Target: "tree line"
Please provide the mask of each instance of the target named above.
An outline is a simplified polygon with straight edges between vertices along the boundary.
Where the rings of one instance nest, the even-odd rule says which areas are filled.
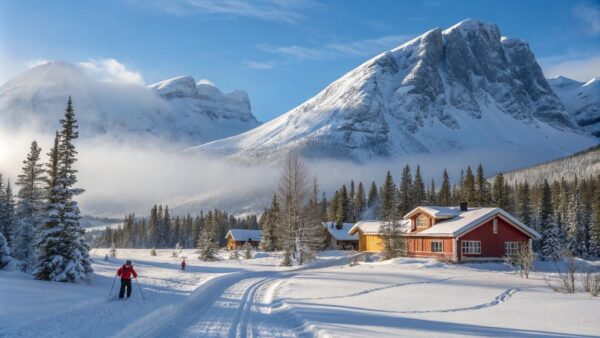
[[[48,154],[48,161],[44,163],[41,157],[42,150],[36,141],[32,142],[21,171],[15,184],[19,188],[15,196],[9,179],[5,184],[0,175],[0,260],[1,268],[13,261],[22,271],[31,273],[36,279],[66,282],[74,282],[88,279],[92,271],[91,260],[89,256],[89,246],[84,232],[79,223],[80,211],[75,197],[84,191],[76,186],[77,182],[75,164],[77,160],[77,152],[73,141],[78,138],[77,124],[71,98],[69,97],[64,116],[60,121],[61,130],[56,132],[53,145]]]
[[[182,248],[194,248],[198,246],[198,240],[203,229],[208,228],[213,235],[215,244],[221,246],[225,244],[225,236],[230,229],[259,229],[258,217],[253,214],[243,217],[238,217],[218,209],[211,210],[206,213],[202,210],[196,217],[189,214],[182,217],[178,215],[172,216],[168,206],[154,205],[151,209],[148,217],[137,217],[133,214],[125,215],[123,223],[114,228],[109,227],[90,237],[94,247],[143,248],[173,248],[178,245]]]

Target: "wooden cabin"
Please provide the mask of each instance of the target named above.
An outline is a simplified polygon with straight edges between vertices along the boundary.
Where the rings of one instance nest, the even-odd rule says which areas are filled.
[[[326,230],[326,244],[327,242],[326,249],[329,250],[358,250],[358,235],[354,234],[350,236],[349,231],[354,225],[354,223],[347,223],[337,224],[337,222],[322,222],[322,224]]]
[[[401,231],[406,242],[405,255],[411,257],[436,257],[454,261],[493,260],[501,260],[507,255],[516,253],[522,243],[527,243],[531,250],[532,240],[541,237],[537,232],[521,222],[504,210],[499,208],[469,208],[464,203],[459,207],[420,206],[410,211],[401,223]],[[380,221],[364,221],[356,224],[348,234],[359,234],[359,250],[367,252],[378,252],[382,250],[381,240],[378,234],[380,228],[384,223]]]
[[[259,246],[262,236],[262,230],[233,229],[228,231],[225,237],[227,241],[227,250],[239,250],[243,248],[246,243],[250,243],[253,248],[257,248]]]

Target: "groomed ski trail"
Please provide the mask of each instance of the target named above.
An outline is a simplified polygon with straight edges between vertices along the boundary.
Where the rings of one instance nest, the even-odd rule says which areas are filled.
[[[235,338],[258,337],[309,337],[314,336],[313,330],[286,309],[274,308],[273,300],[276,288],[281,281],[295,276],[303,271],[338,265],[347,264],[352,257],[342,257],[287,271],[239,272],[216,277],[204,283],[187,299],[182,303],[167,306],[159,309],[125,327],[116,337],[224,337]]]

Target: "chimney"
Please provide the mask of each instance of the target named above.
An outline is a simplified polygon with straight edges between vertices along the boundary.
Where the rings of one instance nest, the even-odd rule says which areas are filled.
[[[468,202],[461,202],[460,205],[460,211],[468,211]]]

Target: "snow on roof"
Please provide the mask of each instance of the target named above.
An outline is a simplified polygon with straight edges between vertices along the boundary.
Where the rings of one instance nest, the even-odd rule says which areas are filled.
[[[233,240],[238,241],[249,241],[247,240],[256,241],[260,241],[262,236],[262,230],[257,230],[237,229],[233,229],[229,230],[225,237],[226,238],[230,235],[231,235]]]
[[[357,223],[349,230],[348,234],[355,234],[359,230],[365,234],[375,234],[379,233],[380,227],[385,223],[384,221],[370,220],[368,221],[361,221]],[[407,232],[410,228],[410,220],[400,220],[401,232]]]
[[[414,235],[433,236],[450,236],[454,237],[467,232],[479,225],[484,221],[496,215],[501,215],[526,233],[535,238],[541,237],[538,233],[511,215],[507,212],[500,208],[486,207],[481,208],[470,208],[466,211],[460,212],[458,209],[458,216],[445,220],[439,222],[433,226],[427,229],[417,233]]]
[[[418,211],[424,212],[435,218],[449,218],[457,216],[460,214],[460,207],[453,207],[431,206],[418,206],[405,215],[404,218],[408,218]]]
[[[349,233],[350,229],[354,226],[354,223],[343,223],[341,229],[336,228],[337,222],[322,222],[323,226],[325,226],[327,230],[332,237],[337,240],[346,241],[358,241],[358,234],[350,235]]]

